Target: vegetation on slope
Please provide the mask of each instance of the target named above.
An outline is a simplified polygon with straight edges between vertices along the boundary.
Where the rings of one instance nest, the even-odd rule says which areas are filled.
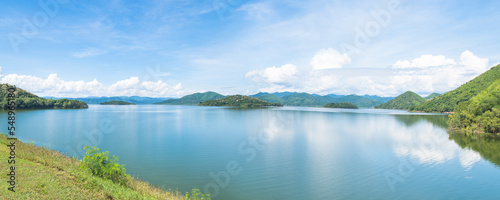
[[[257,94],[249,96],[252,97],[262,100],[272,103],[284,103],[284,100],[281,98],[273,94],[265,93],[259,93]]]
[[[84,169],[85,163],[61,154],[55,151],[25,143],[16,140],[16,180],[19,180],[19,187],[16,183],[15,193],[7,190],[8,184],[2,180],[0,192],[1,199],[185,199],[176,192],[154,187],[148,183],[140,181],[127,175],[122,182],[98,176],[92,174],[91,170]],[[101,155],[101,157],[94,156],[95,160],[110,161],[103,156],[102,152],[96,151],[95,154],[88,154],[89,156],[96,155]],[[4,147],[10,142],[5,135],[0,134],[0,144]],[[7,161],[1,161],[0,168],[7,174],[8,165]],[[9,149],[7,148],[0,148],[0,155],[9,155]],[[113,174],[113,170],[107,170],[111,174]],[[97,162],[86,162],[95,164]],[[109,165],[111,169],[114,165]]]
[[[234,96],[229,96],[221,99],[205,101],[198,104],[200,106],[223,106],[242,107],[256,107],[277,106],[283,106],[282,104],[278,103],[272,103],[255,98],[242,95],[232,95]]]
[[[426,100],[429,100],[436,97],[440,96],[442,94],[437,93],[433,93],[425,97]]]
[[[8,110],[8,89],[12,87],[16,88],[14,94],[16,94],[15,100],[16,104],[16,109],[73,109],[88,108],[88,105],[84,102],[76,100],[60,99],[57,100],[41,98],[27,91],[12,85],[6,84],[0,84],[0,103],[1,109]]]
[[[424,98],[414,92],[408,91],[391,100],[381,105],[375,107],[375,108],[388,109],[407,109],[412,106],[418,105],[426,101]]]
[[[123,101],[113,100],[114,101],[109,101],[101,103],[99,104],[102,105],[136,105],[133,103],[131,103]]]
[[[463,132],[467,134],[476,134],[490,136],[500,136],[500,79],[491,84],[487,89],[480,92],[480,93],[469,100],[461,103],[454,109],[454,114],[449,116],[450,120],[449,121],[451,129],[459,132]]]
[[[338,103],[329,103],[324,105],[323,107],[328,108],[340,108],[352,109],[356,109],[360,108],[356,105],[352,103],[348,102],[342,102]]]
[[[198,103],[210,100],[214,100],[223,98],[226,96],[217,93],[209,91],[210,92],[200,93],[196,93],[189,95],[187,95],[179,99],[170,99],[156,103],[155,104],[179,105],[197,105]]]
[[[395,98],[393,97],[382,97],[375,95],[363,95],[363,97],[378,101],[381,103],[379,104],[385,103]]]
[[[281,97],[284,101],[283,105],[292,106],[318,106],[318,107],[322,106],[327,103],[333,102],[333,98],[326,96],[313,95],[308,93],[292,93],[292,94]]]
[[[382,103],[376,100],[371,99],[366,97],[360,96],[353,94],[345,96],[342,97],[336,98],[331,102],[337,103],[342,102],[349,102],[354,104],[360,107],[370,108],[378,105],[382,104]]]
[[[454,90],[441,95],[420,105],[410,107],[409,111],[439,112],[452,112],[459,103],[467,101],[478,94],[483,90],[489,87],[492,83],[500,78],[500,65],[497,65],[489,70],[470,81],[465,84]]]

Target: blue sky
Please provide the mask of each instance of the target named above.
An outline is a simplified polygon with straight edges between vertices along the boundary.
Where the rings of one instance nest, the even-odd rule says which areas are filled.
[[[259,92],[295,91],[323,94],[369,94],[385,96],[395,96],[409,89],[423,95],[433,92],[446,92],[457,87],[500,62],[498,26],[500,1],[407,1],[399,0],[373,1],[365,0],[343,1],[303,1],[295,0],[273,1],[218,0],[210,1],[102,1],[42,0],[38,1],[1,1],[0,6],[0,58],[1,82],[14,84],[42,96],[66,97],[132,95],[162,97],[177,97],[195,92],[214,91],[224,94],[253,94]]]

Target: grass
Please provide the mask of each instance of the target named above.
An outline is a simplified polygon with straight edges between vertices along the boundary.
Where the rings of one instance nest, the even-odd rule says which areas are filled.
[[[146,182],[141,181],[135,178],[130,178],[125,185],[114,183],[113,181],[92,175],[90,171],[80,169],[81,161],[64,155],[54,150],[36,146],[31,143],[26,143],[16,140],[16,185],[15,192],[9,191],[7,182],[10,164],[7,163],[7,158],[10,152],[7,146],[7,136],[0,134],[0,167],[1,171],[0,194],[0,199],[185,199],[179,192],[172,190],[167,190],[156,187]]]

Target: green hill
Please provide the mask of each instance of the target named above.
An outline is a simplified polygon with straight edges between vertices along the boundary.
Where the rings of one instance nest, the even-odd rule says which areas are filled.
[[[409,108],[409,111],[439,112],[452,112],[459,103],[467,101],[478,94],[483,90],[489,87],[492,83],[500,78],[500,65],[497,65],[489,70],[463,85],[456,89],[441,95],[420,105],[414,106]]]
[[[284,101],[283,105],[292,106],[318,106],[318,107],[322,106],[327,103],[333,102],[333,98],[326,96],[313,95],[308,93],[292,93],[292,94],[281,97]]]
[[[408,109],[409,107],[417,105],[422,103],[426,101],[424,98],[414,92],[408,91],[391,100],[381,105],[375,107],[375,108],[386,109]]]
[[[455,130],[460,132],[464,132],[468,134],[477,134],[491,136],[500,136],[500,79],[489,86],[489,87],[467,101],[459,103],[459,105],[454,109],[454,114],[450,116],[449,122],[452,130]]]
[[[47,99],[39,97],[27,91],[12,85],[6,84],[0,84],[0,101],[1,109],[8,110],[7,102],[8,104],[8,88],[15,88],[15,95],[16,109],[75,109],[88,108],[88,105],[84,102],[76,100],[60,99],[55,100],[53,99]]]
[[[200,93],[196,93],[189,95],[187,95],[179,99],[170,99],[156,103],[155,104],[179,105],[197,105],[198,103],[210,100],[214,100],[223,98],[226,96],[217,93],[209,91],[210,92]]]
[[[222,106],[241,107],[256,107],[277,106],[283,106],[282,104],[278,103],[271,103],[255,98],[242,95],[232,95],[234,96],[229,96],[221,99],[211,100],[205,101],[198,104],[200,106]]]
[[[323,107],[328,108],[340,108],[352,109],[356,109],[360,108],[356,105],[352,103],[348,102],[342,102],[338,103],[329,103],[324,105]]]
[[[354,104],[360,107],[370,108],[371,107],[377,106],[381,104],[383,104],[379,101],[375,100],[365,97],[352,94],[350,95],[345,96],[337,98],[336,98],[331,102],[335,103],[344,102],[349,102]]]
[[[442,94],[437,93],[433,93],[425,97],[426,100],[429,100],[436,97],[440,96]]]
[[[102,105],[136,105],[136,104],[123,101],[113,100],[114,101],[109,101],[101,103],[99,104]]]
[[[284,102],[285,101],[281,98],[273,94],[265,94],[267,95],[253,96],[253,97],[258,99],[266,101],[272,103],[279,103],[283,104]]]

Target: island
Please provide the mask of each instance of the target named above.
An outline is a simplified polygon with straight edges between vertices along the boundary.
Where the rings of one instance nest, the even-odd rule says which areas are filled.
[[[356,105],[352,103],[348,102],[341,102],[337,103],[329,103],[324,105],[323,107],[326,108],[337,108],[352,109],[356,109],[360,108]]]
[[[232,95],[234,96],[229,96],[221,99],[211,100],[205,101],[198,104],[198,106],[225,106],[236,107],[249,108],[262,107],[279,106],[283,106],[283,104],[279,103],[271,103],[266,101],[251,97],[242,95]]]
[[[115,100],[111,101],[109,101],[100,103],[100,105],[136,105],[136,104],[123,101]]]

